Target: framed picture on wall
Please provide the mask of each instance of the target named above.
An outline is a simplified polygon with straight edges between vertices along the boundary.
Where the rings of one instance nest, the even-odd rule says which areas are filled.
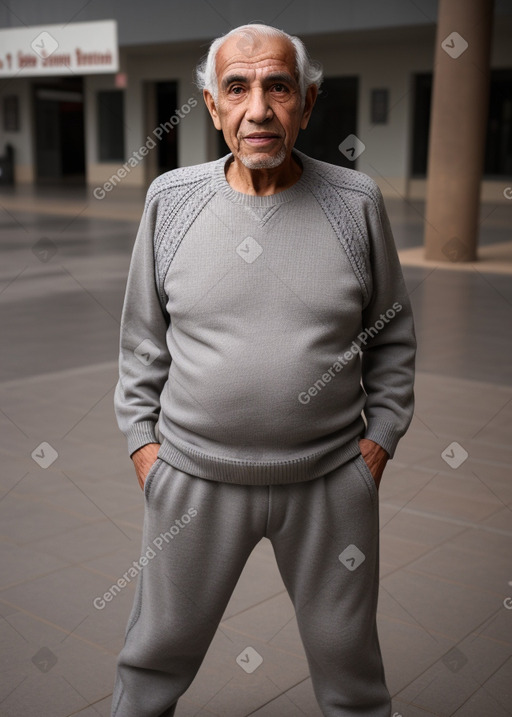
[[[386,124],[388,121],[389,89],[373,89],[371,92],[371,124]]]

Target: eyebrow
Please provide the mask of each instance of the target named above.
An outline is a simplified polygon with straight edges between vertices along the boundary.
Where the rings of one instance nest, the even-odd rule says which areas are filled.
[[[276,73],[271,73],[263,78],[263,83],[268,84],[278,82],[282,82],[294,85],[297,84],[297,80],[293,76],[288,73],[282,72],[278,72]],[[238,74],[239,73],[227,75],[221,83],[222,88],[226,89],[230,84],[239,82],[242,83],[247,83],[248,79],[246,75]]]
[[[223,88],[227,88],[230,84],[237,82],[247,82],[247,77],[243,75],[237,74],[233,74],[225,77],[221,83]]]

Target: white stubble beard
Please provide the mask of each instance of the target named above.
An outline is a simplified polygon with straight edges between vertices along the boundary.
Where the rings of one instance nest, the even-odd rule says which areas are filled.
[[[287,152],[286,146],[283,144],[277,155],[260,159],[253,159],[251,155],[247,156],[239,155],[240,160],[247,169],[271,169],[276,168],[284,162]]]

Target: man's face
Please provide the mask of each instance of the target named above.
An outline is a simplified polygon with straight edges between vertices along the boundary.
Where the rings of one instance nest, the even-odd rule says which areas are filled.
[[[225,140],[234,156],[250,169],[257,169],[278,167],[290,155],[300,128],[305,129],[317,94],[316,87],[308,88],[303,108],[298,84],[295,74],[295,54],[293,46],[286,38],[259,37],[245,34],[229,37],[218,51],[216,61],[218,85],[218,99],[216,104],[209,92],[205,90],[204,97],[216,128],[222,130]]]

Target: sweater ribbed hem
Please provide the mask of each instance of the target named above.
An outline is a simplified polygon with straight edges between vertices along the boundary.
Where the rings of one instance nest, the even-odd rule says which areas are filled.
[[[220,458],[202,453],[183,445],[179,448],[164,437],[157,456],[181,471],[194,476],[220,482],[245,485],[264,485],[287,484],[311,480],[325,475],[353,458],[360,453],[359,444],[359,436],[340,446],[315,453],[303,457],[284,461],[254,462],[242,460]]]

